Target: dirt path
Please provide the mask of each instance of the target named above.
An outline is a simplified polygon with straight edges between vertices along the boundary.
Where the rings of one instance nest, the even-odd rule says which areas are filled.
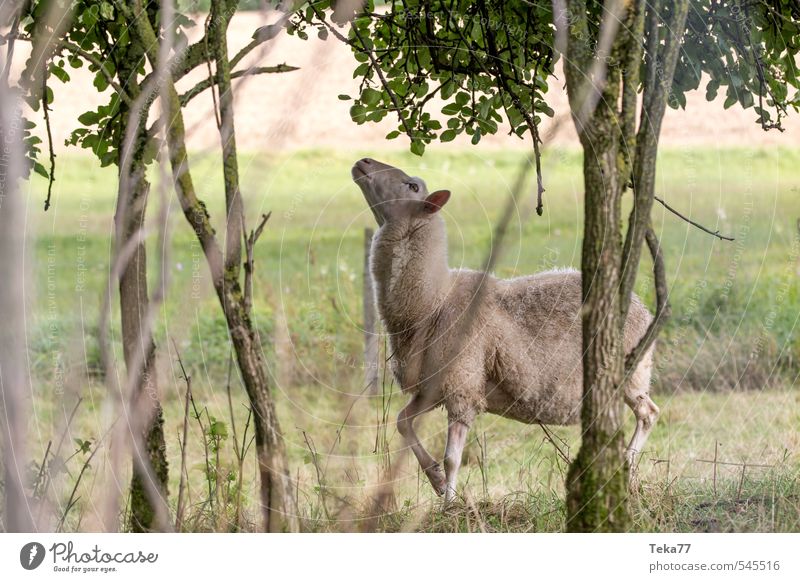
[[[322,41],[313,36],[305,41],[283,34],[265,52],[249,62],[264,65],[284,63],[301,67],[299,71],[241,79],[234,83],[236,95],[237,140],[242,151],[314,148],[349,148],[358,149],[403,147],[402,139],[386,142],[384,136],[398,125],[396,117],[390,114],[382,123],[358,126],[351,121],[348,112],[351,102],[338,100],[338,94],[355,94],[358,83],[352,77],[353,59],[349,48],[334,39]],[[736,107],[724,111],[721,98],[712,103],[707,103],[701,90],[688,95],[686,111],[668,110],[661,135],[664,146],[707,146],[711,147],[796,145],[800,132],[800,115],[796,114],[786,122],[786,132],[763,132],[755,122],[755,112]],[[52,116],[54,138],[59,150],[72,129],[80,126],[76,118],[98,102],[97,95],[85,88],[91,86],[91,75],[84,69],[70,70],[74,82],[65,86],[56,81],[52,84],[56,97]],[[190,149],[197,150],[218,147],[218,135],[213,115],[211,94],[207,92],[197,97],[189,106],[186,115],[190,136]],[[236,15],[231,24],[231,54],[247,43],[256,28],[266,23],[262,14],[245,12]],[[526,149],[531,141],[510,137],[501,131],[497,135],[484,137],[479,148]],[[553,81],[550,88],[551,104],[557,115],[568,109],[562,81]],[[565,123],[553,143],[577,147],[577,139],[571,123]],[[461,136],[452,144],[440,144],[433,147],[440,149],[469,145],[468,139]],[[204,76],[204,70],[184,80],[179,86],[185,89]]]

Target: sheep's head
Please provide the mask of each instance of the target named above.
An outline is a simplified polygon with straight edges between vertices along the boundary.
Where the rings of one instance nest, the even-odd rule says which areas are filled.
[[[440,210],[450,197],[450,191],[440,190],[429,194],[425,182],[417,177],[411,177],[399,169],[370,158],[363,158],[355,163],[351,171],[353,179],[362,191],[379,225],[392,221],[433,215]]]

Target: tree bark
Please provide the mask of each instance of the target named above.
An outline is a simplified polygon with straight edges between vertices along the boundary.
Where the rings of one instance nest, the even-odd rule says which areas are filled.
[[[620,297],[618,291],[621,272],[621,190],[616,180],[617,148],[601,139],[593,140],[596,150],[584,150],[585,211],[582,256],[582,287],[584,308],[582,314],[584,395],[581,415],[582,437],[581,447],[570,468],[567,479],[568,530],[573,531],[625,531],[629,522],[627,507],[627,468],[624,462],[624,442],[622,429],[623,397],[621,390],[623,383],[623,361],[622,336],[619,321]]]
[[[627,505],[628,471],[624,459],[624,442],[622,429],[624,364],[619,287],[622,269],[621,200],[625,187],[627,162],[624,152],[620,150],[620,138],[624,120],[617,110],[622,88],[622,76],[619,65],[625,44],[625,26],[620,28],[613,43],[602,86],[591,86],[586,73],[592,69],[596,55],[589,49],[586,5],[583,0],[569,1],[570,23],[565,71],[570,105],[584,152],[584,236],[582,248],[582,271],[583,399],[581,419],[582,433],[581,447],[570,467],[567,478],[567,530],[583,532],[606,531],[626,531],[630,521]],[[592,91],[600,92],[594,110],[586,114],[587,100],[595,101]]]
[[[147,256],[144,242],[140,242],[122,271],[119,283],[122,339],[124,356],[129,378],[132,374],[137,376],[131,397],[131,409],[143,428],[140,442],[144,444],[144,450],[138,450],[138,441],[134,439],[133,454],[146,456],[156,481],[155,486],[165,500],[168,494],[168,466],[163,425],[163,415],[158,393],[154,337],[145,333],[144,322],[149,310],[149,295],[147,279]],[[118,243],[122,249],[143,229],[150,185],[145,176],[144,153],[147,138],[144,120],[132,118],[129,106],[121,101],[120,112],[122,122],[117,136],[118,164],[121,173],[128,166],[127,176],[120,173],[115,225],[117,229]],[[146,488],[145,479],[152,478],[141,471],[134,461],[130,490],[131,502],[128,528],[134,532],[147,532],[156,529],[156,510]],[[134,97],[138,96],[139,89],[136,79],[137,72],[132,68],[143,55],[134,42],[120,61],[118,72],[120,81]],[[137,123],[136,136],[129,151],[125,151],[125,138],[129,123]],[[131,369],[137,362],[144,362],[141,371]],[[131,160],[123,159],[127,153]]]

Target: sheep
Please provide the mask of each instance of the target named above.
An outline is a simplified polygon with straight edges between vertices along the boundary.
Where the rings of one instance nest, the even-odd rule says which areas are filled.
[[[437,493],[449,502],[455,498],[458,471],[469,428],[479,413],[487,412],[530,424],[569,425],[579,423],[582,395],[581,272],[572,269],[556,270],[504,280],[479,271],[448,268],[445,224],[438,212],[450,199],[450,191],[439,190],[429,194],[425,182],[394,167],[366,157],[356,162],[350,174],[359,186],[379,226],[373,240],[369,261],[378,311],[389,336],[392,371],[402,390],[412,398],[399,414],[396,426]],[[653,352],[652,346],[626,383],[623,400],[635,412],[636,428],[625,454],[631,472],[660,412],[649,394]],[[448,427],[443,474],[439,463],[424,448],[414,430],[414,420],[442,404],[447,411]],[[630,352],[645,332],[653,317],[638,297],[633,296],[623,334],[625,350]],[[470,314],[471,322],[462,325],[482,283],[481,298]]]

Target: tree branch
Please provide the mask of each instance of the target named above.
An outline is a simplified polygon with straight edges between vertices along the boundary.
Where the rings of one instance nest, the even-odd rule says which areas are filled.
[[[167,139],[169,147],[169,155],[176,191],[185,216],[194,229],[205,254],[211,271],[213,283],[216,287],[220,285],[224,274],[223,269],[222,253],[204,203],[198,199],[190,171],[185,139],[185,129],[180,102],[172,77],[167,70],[160,84],[153,79],[156,86],[163,84],[164,105],[167,127]],[[154,68],[154,74],[158,74],[158,40],[152,27],[140,10],[133,11],[121,0],[116,0],[115,4],[132,23],[144,44],[148,59]]]
[[[625,362],[625,375],[629,376],[636,368],[643,357],[652,345],[659,332],[671,315],[663,256],[660,243],[651,226],[647,226],[645,238],[653,260],[653,271],[656,294],[656,312],[653,319],[645,333],[633,350],[626,355]]]
[[[107,82],[117,93],[121,99],[130,106],[132,103],[130,97],[118,83],[114,79],[103,66],[102,62],[96,57],[76,44],[66,40],[62,40],[58,42],[58,47],[67,50],[89,62],[96,67],[103,76]]]
[[[735,238],[722,235],[718,231],[712,231],[706,227],[690,219],[679,212],[666,203],[664,200],[657,196],[654,196],[654,199],[663,205],[668,210],[688,223],[705,232],[722,240],[733,241],[735,240]]]
[[[291,66],[284,63],[273,66],[253,67],[231,73],[231,79],[260,74],[269,74],[289,72],[299,70],[299,67]],[[188,90],[179,97],[182,107],[185,107],[188,102],[213,85],[218,83],[217,79],[210,78],[206,78],[202,81],[198,82],[195,86]]]
[[[351,22],[351,29],[356,37],[361,46],[358,46],[339,32],[336,28],[332,26],[312,2],[310,6],[320,21],[337,39],[355,49],[368,57],[372,66],[376,72],[383,87],[389,96],[399,120],[410,140],[414,142],[414,136],[411,128],[402,113],[402,109],[395,93],[389,86],[381,67],[372,51],[367,49],[362,36],[355,24]]]
[[[45,64],[45,70],[43,74],[43,87],[41,99],[43,113],[48,143],[50,169],[48,173],[48,184],[47,195],[44,204],[44,211],[46,212],[50,206],[52,191],[52,187],[55,180],[55,157],[52,132],[49,111],[49,105],[47,101],[47,68]]]
[[[231,66],[228,56],[227,32],[229,21],[224,0],[212,0],[209,16],[211,25],[215,30],[210,47],[209,64],[212,54],[215,63],[216,79],[219,95],[219,112],[218,125],[221,144],[226,207],[226,228],[224,262],[225,276],[238,281],[242,260],[242,243],[244,215],[244,207],[240,188],[234,117],[234,102],[231,84]]]
[[[254,270],[254,248],[265,227],[267,222],[271,216],[272,211],[262,215],[262,219],[256,229],[252,231],[247,237],[244,222],[244,218],[242,215],[242,230],[243,236],[246,236],[245,241],[246,260],[244,266],[245,274],[244,298],[246,311],[250,314],[252,306],[252,277]]]
[[[381,67],[372,51],[367,49],[362,36],[355,24],[350,25],[356,37],[363,48],[362,50],[368,57],[372,65],[375,70],[384,89],[388,94],[393,104],[394,108],[403,127],[410,140],[413,142],[414,138],[413,132],[402,112],[399,101],[393,90],[389,86]]]
[[[647,34],[647,64],[640,117],[640,126],[636,136],[636,146],[632,177],[633,197],[633,207],[630,213],[622,254],[622,272],[620,282],[620,324],[624,325],[630,304],[632,292],[638,270],[645,232],[649,225],[655,191],[656,162],[661,125],[667,104],[668,92],[671,88],[688,15],[689,0],[674,0],[670,21],[666,22],[667,36],[665,43],[659,51],[659,2],[645,7],[649,12],[645,15]]]

